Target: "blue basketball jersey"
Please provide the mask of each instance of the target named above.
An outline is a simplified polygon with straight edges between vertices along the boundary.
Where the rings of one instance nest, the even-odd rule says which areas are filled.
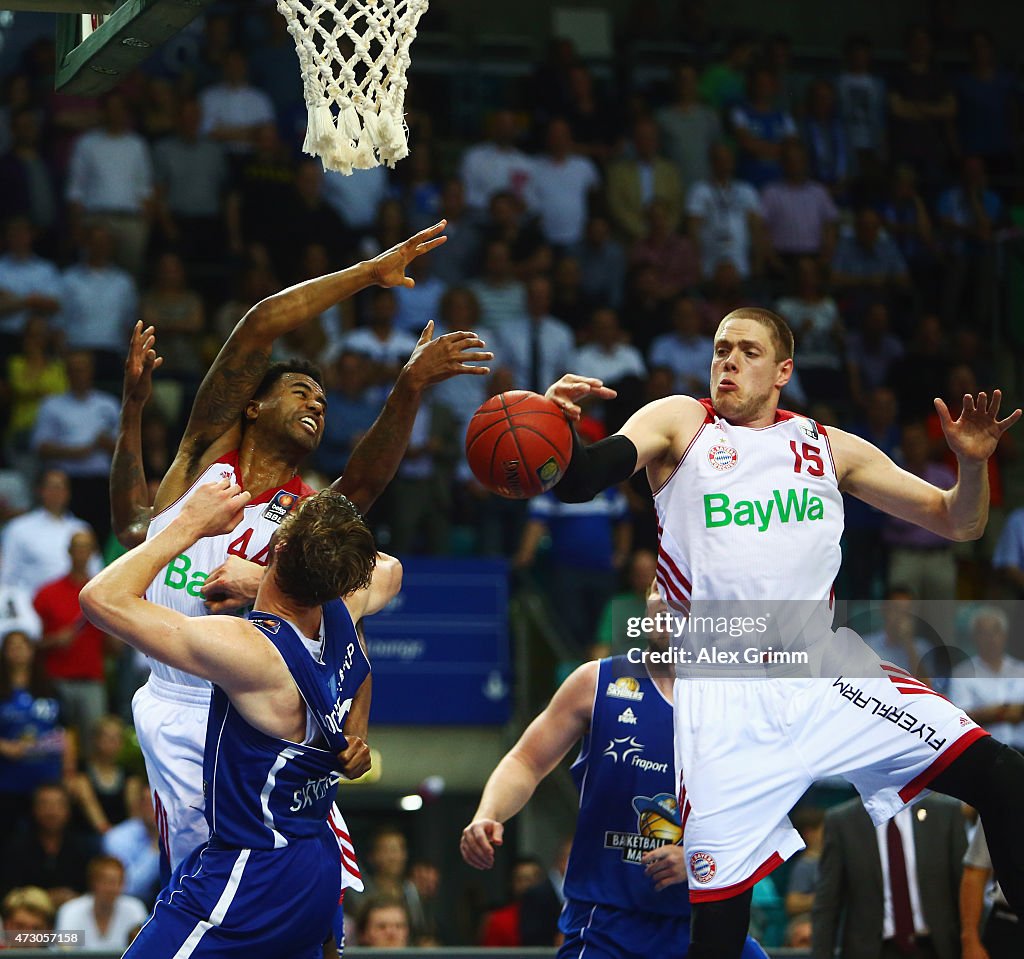
[[[590,726],[572,770],[581,797],[576,831],[563,887],[567,898],[679,918],[690,916],[687,884],[682,883],[657,892],[640,859],[649,850],[680,842],[682,833],[675,789],[672,706],[649,677],[644,666],[630,664],[624,655],[601,660]]]
[[[290,742],[260,733],[241,717],[221,688],[213,687],[204,760],[204,793],[212,843],[241,848],[274,849],[288,845],[290,839],[310,838],[330,831],[326,821],[340,778],[336,754],[347,747],[342,728],[357,690],[371,669],[360,645],[349,612],[339,599],[323,605],[323,646],[317,660],[292,625],[279,617],[255,611],[247,617],[274,645],[281,654],[308,709],[306,744]],[[319,738],[323,748],[308,743]]]

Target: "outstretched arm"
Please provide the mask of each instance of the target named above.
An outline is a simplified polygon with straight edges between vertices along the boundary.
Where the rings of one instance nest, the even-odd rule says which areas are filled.
[[[201,487],[165,530],[115,561],[84,586],[79,599],[84,613],[95,625],[146,654],[176,668],[201,676],[224,687],[229,692],[263,687],[268,669],[275,667],[269,649],[253,643],[249,626],[242,620],[231,617],[192,618],[142,599],[143,593],[161,568],[202,537],[226,533],[237,526],[250,494],[224,481]]]
[[[494,865],[494,846],[501,846],[503,839],[503,824],[523,808],[537,787],[588,729],[599,664],[596,660],[579,667],[558,690],[545,710],[533,721],[513,748],[503,758],[489,777],[473,820],[463,831],[459,848],[465,861],[479,870],[490,868]]]
[[[157,495],[156,509],[161,509],[178,497],[195,477],[202,456],[216,441],[223,440],[229,447],[240,431],[242,413],[268,368],[273,344],[276,339],[312,320],[331,306],[374,284],[386,287],[414,285],[404,272],[412,260],[444,243],[444,220],[373,258],[341,271],[300,283],[263,300],[251,308],[238,324],[222,348],[199,388],[177,456]]]
[[[427,323],[412,354],[400,373],[380,415],[354,449],[343,474],[331,487],[346,495],[363,512],[368,511],[394,476],[407,449],[413,426],[425,388],[457,375],[488,375],[489,368],[467,364],[493,359],[493,353],[483,351],[484,341],[474,333],[465,331],[451,332],[432,340],[434,325],[433,320]]]
[[[887,456],[870,443],[837,429],[829,428],[829,440],[835,460],[840,488],[885,512],[955,541],[965,541],[980,538],[988,520],[989,494],[987,461],[994,454],[1001,435],[1021,417],[1020,408],[1001,421],[997,419],[1002,392],[995,390],[990,402],[984,392],[977,397],[965,396],[962,415],[954,422],[944,402],[936,398],[935,404],[946,439],[958,462],[958,481],[950,490],[942,490],[900,468]]]
[[[142,414],[152,392],[152,374],[163,363],[155,348],[155,327],[143,328],[142,321],[138,321],[133,330],[126,360],[120,423],[111,465],[110,494],[112,528],[121,545],[131,548],[144,541],[153,512],[143,465],[141,430]]]

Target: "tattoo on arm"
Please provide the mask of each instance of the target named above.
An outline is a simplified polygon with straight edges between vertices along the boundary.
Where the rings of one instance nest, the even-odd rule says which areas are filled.
[[[112,527],[118,540],[123,545],[130,548],[144,540],[152,514],[142,457],[141,430],[141,414],[133,415],[123,410],[120,428],[111,464],[110,485],[110,500]]]
[[[200,385],[192,410],[185,436],[198,446],[206,447],[219,435],[239,419],[269,366],[271,350],[270,345],[249,349],[239,355],[232,351],[230,339]]]

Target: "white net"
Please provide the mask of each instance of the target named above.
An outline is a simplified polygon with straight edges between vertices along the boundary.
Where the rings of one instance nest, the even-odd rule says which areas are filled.
[[[411,45],[419,19],[428,7],[428,0],[337,0],[338,6],[331,0],[276,0],[295,41],[303,79],[305,100],[308,110],[308,127],[303,149],[306,153],[320,157],[325,168],[347,173],[384,164],[391,166],[408,154],[408,131],[403,114]]]

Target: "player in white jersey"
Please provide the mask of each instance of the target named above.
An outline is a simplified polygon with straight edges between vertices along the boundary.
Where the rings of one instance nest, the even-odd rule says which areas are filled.
[[[141,462],[140,420],[156,359],[150,331],[136,330],[129,359],[122,424],[111,482],[112,507],[119,536],[130,543],[164,528],[201,484],[228,476],[252,495],[244,524],[231,534],[199,541],[163,568],[147,592],[148,599],[189,615],[219,612],[253,598],[266,561],[271,535],[300,498],[312,492],[297,475],[300,463],[319,446],[327,407],[318,370],[311,363],[269,364],[273,341],[368,286],[414,285],[404,272],[412,259],[444,243],[443,221],[372,259],[336,273],[299,284],[256,304],[238,324],[200,385],[181,444],[150,509]],[[152,676],[133,701],[136,727],[168,842],[171,868],[207,836],[202,797],[202,759],[211,688],[205,680],[154,662]],[[428,323],[379,417],[352,454],[345,473],[331,487],[349,497],[359,510],[367,510],[392,478],[405,451],[424,388],[461,372],[480,375],[488,371],[466,363],[491,359],[475,333],[459,331],[432,340],[433,322]],[[367,769],[368,755],[364,742],[369,701],[356,701],[344,730],[351,746],[341,758],[346,774],[355,777]],[[213,586],[219,602],[209,602]]]
[[[783,320],[767,310],[744,308],[726,315],[716,332],[709,401],[674,395],[643,407],[614,436],[586,448],[576,438],[570,467],[554,492],[565,501],[580,501],[646,467],[660,527],[658,582],[665,600],[676,609],[681,636],[674,723],[677,772],[686,788],[679,794],[693,909],[691,959],[736,959],[742,951],[753,885],[803,846],[788,820],[788,811],[813,780],[840,773],[853,782],[877,824],[929,788],[951,794],[978,808],[992,841],[996,868],[1011,904],[1024,908],[1024,831],[1016,808],[1024,792],[1024,757],[987,736],[964,712],[903,671],[882,662],[850,631],[831,632],[832,585],[840,564],[843,492],[955,541],[978,538],[986,527],[988,508],[987,460],[1021,411],[999,421],[1000,392],[965,397],[962,415],[954,422],[942,400],[935,401],[947,442],[959,461],[958,482],[943,491],[901,469],[869,442],[778,409],[779,395],[793,372],[793,336]],[[810,653],[810,678],[781,678],[778,669],[763,665],[767,646],[755,646],[753,661],[740,659],[732,673],[703,665],[714,656],[694,627],[695,613],[767,612],[763,630],[751,623],[740,629]],[[575,420],[582,396],[614,396],[599,380],[567,374],[547,392]]]

